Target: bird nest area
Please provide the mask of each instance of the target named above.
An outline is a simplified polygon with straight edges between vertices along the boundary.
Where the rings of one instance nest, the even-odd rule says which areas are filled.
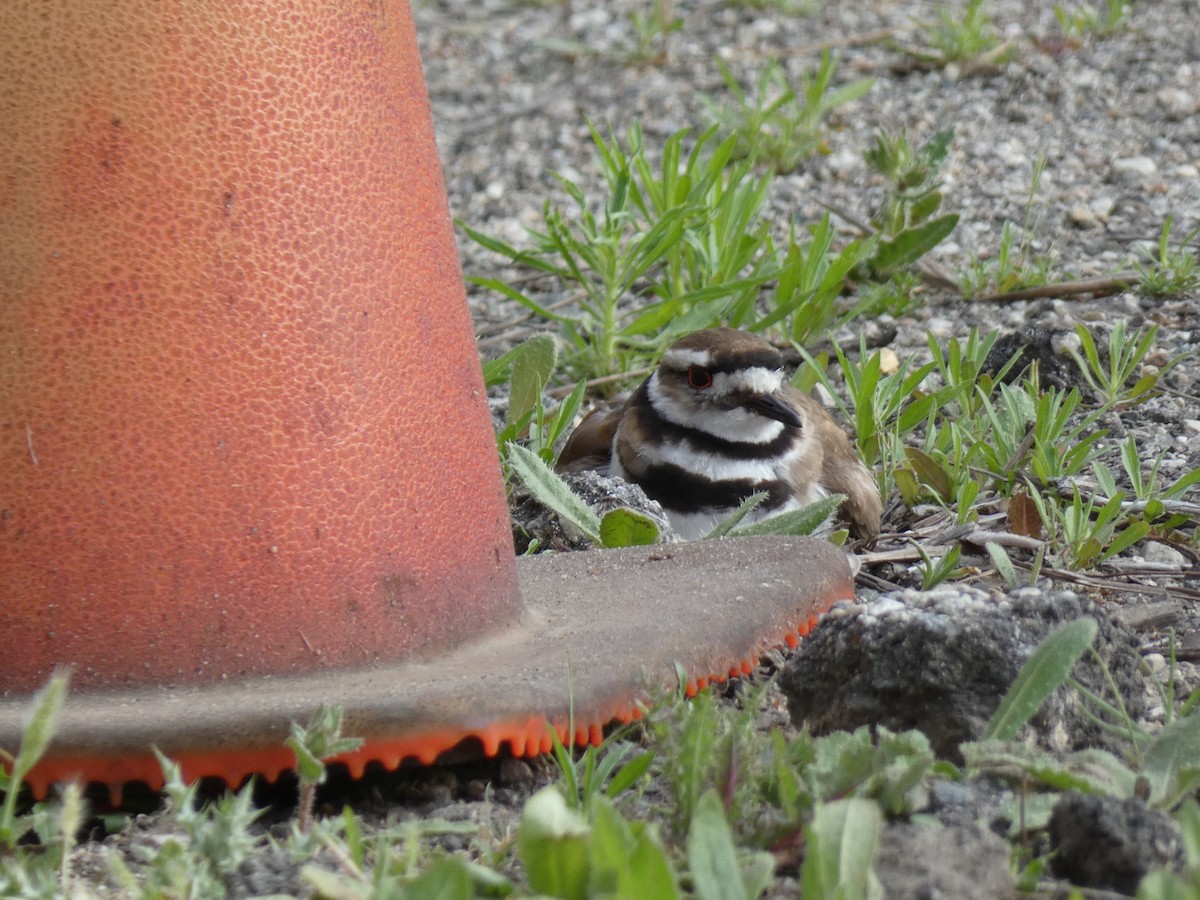
[[[547,0],[415,0],[413,8],[449,200],[482,359],[495,358],[535,334],[562,330],[494,288],[502,282],[565,318],[578,312],[579,286],[512,261],[467,236],[467,228],[527,250],[536,244],[527,229],[544,230],[547,201],[574,222],[581,214],[565,183],[578,187],[598,216],[609,193],[590,128],[623,141],[636,125],[651,160],[681,128],[699,136],[736,102],[735,83],[753,106],[760,77],[770,103],[788,83],[802,96],[828,50],[836,63],[825,95],[865,79],[872,82],[820,116],[811,148],[771,175],[761,217],[777,242],[830,216],[835,251],[877,228],[888,197],[888,180],[864,159],[881,135],[903,135],[917,149],[951,127],[954,134],[936,174],[942,214],[957,214],[957,226],[910,267],[907,298],[835,324],[805,347],[815,354],[840,344],[857,360],[860,338],[902,366],[919,367],[939,348],[978,329],[1045,357],[1047,372],[1062,363],[1062,385],[1087,387],[1077,371],[1053,356],[1082,323],[1103,347],[1114,328],[1158,330],[1140,365],[1164,370],[1151,396],[1111,406],[1094,425],[1107,431],[1100,460],[1120,473],[1121,447],[1131,441],[1166,483],[1200,467],[1200,287],[1185,280],[1156,296],[1137,286],[1139,265],[1152,269],[1169,218],[1168,251],[1196,254],[1200,215],[1200,12],[1184,0],[1118,5],[1069,0],[1061,4],[990,0],[977,7],[986,18],[967,27],[963,19],[976,4],[891,2],[808,3],[803,0],[614,0],[602,4]],[[864,604],[893,589],[919,587],[935,562],[956,551],[949,586],[1005,592],[987,543],[1000,543],[1019,574],[1037,566],[1043,587],[1069,588],[1117,615],[1145,654],[1164,654],[1173,634],[1183,682],[1200,683],[1190,660],[1200,660],[1200,560],[1195,541],[1197,490],[1171,498],[1183,523],[1170,535],[1147,536],[1103,562],[1076,568],[1034,561],[1039,538],[1012,522],[1007,496],[985,492],[974,499],[975,516],[962,517],[954,500],[905,503],[897,490],[886,499],[882,531],[873,543],[851,547],[859,559],[858,600]],[[552,761],[505,759],[349,778],[335,770],[319,796],[317,815],[333,816],[352,804],[366,844],[389,839],[419,868],[427,847],[485,858],[519,886],[528,884],[510,849],[528,797],[560,776]],[[314,892],[289,838],[293,782],[258,789],[270,809],[254,826],[236,869],[213,877],[233,896]],[[113,834],[76,848],[70,861],[76,884],[114,885],[112,857],[119,857],[145,880],[145,860],[185,828],[176,814],[160,810],[110,824]],[[309,862],[341,878],[345,896],[368,896],[342,841],[310,851]],[[623,810],[630,820],[653,819],[672,801],[664,779],[655,774]],[[797,896],[799,846],[771,846],[778,868],[767,896]],[[982,884],[948,886],[953,870],[975,873],[977,864],[952,855],[923,884],[932,893],[982,896]],[[758,732],[791,728],[777,684],[756,695]],[[780,650],[743,687],[725,687],[718,703],[737,708],[763,676],[786,666],[791,651]],[[1099,495],[1091,468],[1058,487]],[[963,809],[994,802],[987,785],[974,787]],[[620,303],[627,314],[645,299],[636,279]],[[548,405],[581,373],[546,387]],[[846,402],[848,389],[834,371],[830,388]],[[853,282],[837,302],[850,303],[863,282]],[[790,127],[767,119],[759,131]],[[952,59],[955,41],[969,52]]]

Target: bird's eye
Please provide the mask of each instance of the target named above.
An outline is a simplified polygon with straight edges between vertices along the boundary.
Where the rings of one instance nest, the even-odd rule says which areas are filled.
[[[709,387],[713,384],[713,378],[711,372],[702,366],[693,365],[688,368],[688,382],[691,387],[698,389],[705,389]]]

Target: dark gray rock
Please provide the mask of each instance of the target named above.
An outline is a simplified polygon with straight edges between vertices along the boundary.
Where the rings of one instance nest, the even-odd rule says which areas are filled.
[[[875,872],[890,900],[944,900],[970,897],[976,900],[1007,900],[1014,895],[1014,882],[1009,865],[1009,847],[999,836],[977,825],[947,827],[895,821],[884,828],[874,863]]]
[[[1068,591],[1045,592],[1030,587],[997,597],[972,588],[948,588],[930,592],[906,591],[884,595],[871,605],[843,604],[827,614],[800,647],[781,681],[793,722],[821,733],[879,723],[894,731],[918,728],[929,738],[936,754],[957,761],[960,743],[978,738],[1019,669],[1041,640],[1057,625],[1085,616],[1096,618],[1100,629],[1094,645],[1120,690],[1127,710],[1136,719],[1145,713],[1146,695],[1139,667],[1141,659],[1131,634],[1088,601]],[[1059,751],[1099,745],[1119,752],[1121,745],[1081,714],[1082,700],[1076,692],[1063,687],[1050,698],[1030,724],[1030,736],[1045,748]],[[1108,690],[1102,669],[1087,655],[1074,672],[1079,681],[1103,697]]]
[[[1033,366],[1037,366],[1041,383],[1065,390],[1078,386],[1087,389],[1069,349],[1079,347],[1079,339],[1073,330],[1067,327],[1049,328],[1039,322],[1027,322],[1015,331],[1007,332],[999,336],[984,360],[982,371],[995,376],[1014,355],[1018,358],[1002,380],[1012,384]],[[1103,345],[1103,340],[1097,340],[1097,345]]]
[[[1054,853],[1051,859],[1051,868],[1055,875],[1080,886],[1106,889],[1134,895],[1142,878],[1150,871],[1164,867],[1181,868],[1185,859],[1178,827],[1167,814],[1150,809],[1138,798],[1119,799],[1072,793],[1064,795],[1054,806],[1048,828],[1050,846]]]

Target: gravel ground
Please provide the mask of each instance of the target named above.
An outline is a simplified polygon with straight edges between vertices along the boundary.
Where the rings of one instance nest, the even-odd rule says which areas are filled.
[[[665,56],[652,64],[631,62],[633,2],[526,4],[488,0],[482,3],[425,2],[415,12],[452,212],[465,223],[519,245],[528,245],[524,228],[540,224],[544,201],[566,202],[554,173],[571,177],[593,198],[604,196],[586,123],[620,134],[639,121],[650,147],[683,126],[701,130],[712,121],[700,97],[727,97],[716,59],[749,85],[768,61],[779,60],[794,85],[817,65],[822,47],[834,47],[840,59],[836,80],[876,79],[867,96],[832,112],[825,138],[827,153],[812,157],[797,173],[774,176],[769,204],[781,232],[791,223],[813,223],[831,206],[866,220],[881,202],[883,186],[862,160],[878,132],[906,130],[915,145],[952,125],[956,136],[944,170],[944,209],[961,213],[960,225],[933,255],[952,274],[995,256],[1004,222],[1029,225],[1021,234],[1030,255],[1052,260],[1054,282],[1110,275],[1144,259],[1168,215],[1178,239],[1200,226],[1200,7],[1192,0],[1138,3],[1115,35],[1067,41],[1050,4],[990,0],[985,6],[1012,52],[1009,61],[979,69],[966,64],[922,70],[899,48],[920,44],[939,7],[931,3],[846,3],[799,15],[716,0],[676,3],[683,28],[667,38]],[[1113,324],[1161,326],[1149,362],[1181,361],[1162,380],[1170,392],[1107,419],[1109,455],[1117,472],[1116,447],[1132,432],[1146,461],[1161,454],[1160,473],[1170,480],[1200,464],[1200,389],[1196,388],[1200,311],[1196,292],[1163,299],[1122,292],[1102,297],[1072,295],[1011,302],[968,302],[956,291],[930,287],[920,308],[848,327],[835,336],[846,346],[857,344],[858,331],[918,364],[928,359],[927,336],[964,338],[970,329],[1010,331],[1037,324],[1053,335],[1085,323],[1102,343]],[[496,355],[541,325],[531,321],[503,327],[522,311],[496,293],[468,288],[484,356]],[[466,274],[522,280],[522,288],[548,304],[561,298],[548,283],[534,281],[460,234],[460,253]],[[1200,557],[1183,547],[1182,556],[1166,554],[1182,572],[1171,584],[1185,586]],[[1176,610],[1193,630],[1200,626],[1189,605]],[[1030,192],[1038,159],[1046,164],[1032,200]],[[857,235],[852,225],[840,223],[847,239]],[[1151,583],[1142,600],[1162,593]]]
[[[827,203],[867,219],[882,197],[882,185],[861,160],[877,131],[906,129],[917,144],[949,125],[957,132],[945,170],[945,208],[961,213],[960,226],[935,255],[952,272],[996,253],[1003,222],[1031,220],[1031,251],[1050,255],[1061,278],[1095,277],[1126,268],[1171,214],[1178,236],[1200,227],[1200,10],[1195,0],[1136,1],[1125,30],[1075,45],[1062,39],[1050,3],[991,0],[985,5],[1014,51],[1011,60],[975,73],[968,67],[920,70],[896,46],[920,43],[920,23],[936,16],[932,3],[848,2],[797,15],[718,0],[692,0],[675,4],[684,26],[667,40],[665,56],[653,64],[630,61],[631,13],[650,4],[623,0],[597,4],[503,0],[417,0],[414,8],[452,213],[471,226],[521,244],[526,226],[537,226],[545,199],[565,199],[553,173],[567,174],[595,198],[602,195],[586,122],[621,133],[636,120],[652,146],[679,128],[709,124],[700,96],[725,94],[716,58],[747,83],[769,59],[778,59],[794,81],[815,66],[824,45],[838,49],[840,82],[868,76],[876,80],[867,96],[833,113],[825,136],[828,152],[773,181],[770,205],[779,226],[817,221]],[[1152,301],[1131,293],[988,304],[967,302],[950,291],[930,289],[920,310],[866,324],[870,334],[896,333],[889,346],[902,358],[923,356],[927,330],[939,338],[964,337],[972,326],[1010,331],[1033,321],[1057,332],[1081,321],[1101,332],[1118,322],[1161,325],[1156,352],[1160,360],[1185,355],[1165,379],[1174,392],[1111,418],[1115,440],[1132,431],[1147,458],[1162,452],[1166,477],[1200,466],[1200,403],[1195,350],[1200,328],[1197,294]],[[501,760],[473,766],[380,776],[326,791],[328,814],[350,799],[368,821],[395,822],[421,816],[482,823],[499,838],[510,832],[526,796],[552,775],[542,761]],[[501,328],[521,311],[493,293],[468,288],[485,355],[495,355],[539,326],[529,321]],[[1149,579],[1135,592],[1088,592],[1095,600],[1133,608],[1164,600],[1163,587],[1200,590],[1195,552],[1173,549],[1176,573]],[[243,894],[297,889],[295,867],[264,856],[233,885]],[[1162,648],[1164,623],[1200,633],[1195,604],[1175,596],[1166,615],[1143,621],[1144,651]],[[460,235],[461,260],[466,274],[506,278],[522,275]],[[155,819],[138,818],[106,846],[129,857],[139,843],[153,842]],[[75,855],[77,871],[100,877],[104,845],[90,844]],[[1037,194],[1028,200],[1034,164],[1042,156],[1047,164]],[[796,889],[786,879],[772,893],[784,897]],[[763,716],[780,723],[779,706]]]
[[[595,199],[604,195],[586,123],[620,134],[638,121],[650,147],[683,126],[702,130],[711,120],[700,97],[727,95],[715,60],[721,60],[747,85],[770,59],[780,61],[794,84],[817,64],[823,46],[839,52],[838,82],[874,77],[869,94],[833,112],[825,138],[828,152],[773,180],[769,206],[781,232],[792,222],[815,223],[829,206],[867,219],[881,202],[883,187],[862,161],[877,132],[905,130],[917,145],[950,125],[956,134],[945,169],[944,208],[962,214],[958,229],[934,254],[951,273],[995,256],[1005,221],[1029,225],[1021,234],[1031,255],[1050,259],[1056,281],[1112,275],[1141,259],[1170,215],[1178,237],[1200,227],[1200,12],[1194,0],[1135,3],[1124,29],[1110,36],[1064,41],[1051,3],[989,2],[985,5],[1013,51],[1009,61],[974,72],[969,65],[921,70],[897,47],[922,43],[921,23],[937,16],[935,3],[849,2],[798,15],[715,0],[676,3],[684,27],[667,39],[664,57],[649,65],[630,62],[631,13],[649,5],[635,2],[523,4],[486,0],[479,2],[422,2],[415,10],[452,211],[457,219],[521,246],[525,227],[540,225],[543,202],[566,200],[553,174],[567,175]],[[926,336],[964,338],[971,327],[1011,331],[1035,324],[1059,334],[1082,322],[1102,338],[1115,323],[1161,326],[1151,363],[1183,357],[1163,381],[1172,391],[1108,419],[1110,449],[1132,432],[1146,460],[1161,454],[1160,472],[1169,479],[1200,465],[1200,388],[1196,387],[1200,312],[1197,293],[1158,300],[1127,291],[1103,297],[1071,295],[1005,303],[967,302],[955,291],[930,289],[920,309],[856,326],[916,363],[927,359]],[[1191,549],[1149,546],[1123,560],[1128,591],[1098,590],[1095,584],[1074,587],[1127,616],[1147,653],[1164,650],[1168,625],[1199,647],[1197,555]],[[521,310],[493,293],[468,288],[484,356],[496,355],[539,325],[528,322],[506,327]],[[510,279],[524,275],[460,235],[460,254],[466,274]],[[548,303],[560,299],[547,284],[525,281],[522,287]],[[1131,575],[1141,564],[1165,561],[1174,572]],[[1038,159],[1046,163],[1035,194],[1030,191]],[[836,338],[853,345],[858,335],[847,329]],[[781,897],[795,888],[784,881],[776,886]],[[904,571],[881,573],[903,584]],[[841,223],[846,238],[857,236],[851,224]]]

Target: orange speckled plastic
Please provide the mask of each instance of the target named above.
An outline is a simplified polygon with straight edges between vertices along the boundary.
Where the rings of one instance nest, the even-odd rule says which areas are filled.
[[[520,611],[506,508],[456,256],[410,15],[405,2],[317,0],[294,4],[191,0],[186,3],[8,0],[0,4],[0,310],[0,694],[34,690],[58,662],[74,663],[73,688],[176,684],[366,665],[457,643],[513,621]]]

